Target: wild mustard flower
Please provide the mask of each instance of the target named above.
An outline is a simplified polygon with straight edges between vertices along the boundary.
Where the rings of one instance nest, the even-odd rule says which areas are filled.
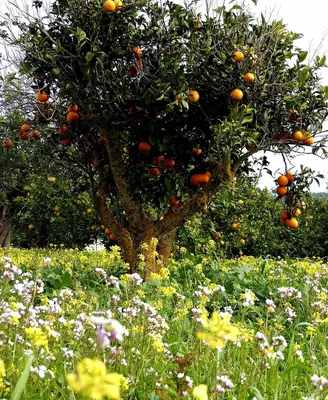
[[[198,338],[206,342],[213,350],[218,347],[222,348],[227,341],[236,342],[239,334],[239,329],[235,326],[230,323],[231,315],[227,313],[222,317],[217,312],[213,312],[210,319],[207,318],[206,315],[202,316],[202,320],[204,321],[204,327],[206,328],[206,332],[198,332]]]
[[[194,397],[198,400],[208,400],[207,387],[207,385],[201,385],[194,387],[193,392]]]
[[[95,400],[101,400],[107,397],[107,398],[115,400],[120,398],[120,392],[121,386],[126,387],[127,382],[123,375],[116,373],[108,373],[105,365],[101,360],[85,358],[76,366],[76,373],[71,373],[67,375],[67,380],[70,387],[74,392],[82,394],[84,397]]]
[[[157,334],[158,335],[153,336],[153,344],[152,344],[154,349],[155,349],[157,353],[161,353],[164,352],[165,349],[164,346],[161,336]]]
[[[41,328],[35,327],[28,327],[30,328],[25,328],[25,332],[28,338],[34,346],[39,347],[43,347],[48,348],[48,339],[47,335],[43,332]]]

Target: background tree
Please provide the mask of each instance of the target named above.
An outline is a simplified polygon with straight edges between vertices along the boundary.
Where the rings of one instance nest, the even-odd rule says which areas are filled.
[[[224,6],[217,9],[214,17],[203,17],[195,13],[193,3],[183,6],[167,1],[162,4],[155,2],[105,2],[81,0],[73,3],[62,0],[55,0],[45,18],[43,13],[29,14],[25,11],[11,21],[22,30],[17,38],[9,27],[4,38],[20,50],[19,68],[21,73],[33,78],[38,103],[42,108],[43,119],[37,114],[36,123],[52,123],[54,136],[68,151],[72,159],[82,161],[88,168],[95,206],[103,224],[111,229],[133,271],[137,266],[143,242],[150,244],[152,238],[157,238],[158,246],[148,246],[145,255],[153,259],[155,249],[164,262],[169,255],[176,229],[208,204],[214,194],[233,181],[240,171],[247,171],[252,163],[252,156],[262,149],[287,154],[315,144],[311,151],[323,150],[323,137],[319,136],[326,113],[327,87],[321,87],[317,71],[325,64],[325,58],[317,57],[313,66],[304,64],[307,53],[295,47],[294,42],[300,35],[288,31],[281,21],[256,21],[241,6],[235,5],[228,10]]]

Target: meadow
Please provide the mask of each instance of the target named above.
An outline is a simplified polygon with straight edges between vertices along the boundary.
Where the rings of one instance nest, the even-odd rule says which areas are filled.
[[[114,246],[110,252],[82,252],[71,250],[1,250],[0,355],[0,399],[141,399],[210,399],[267,400],[325,399],[328,394],[327,334],[328,314],[327,263],[317,259],[296,260],[243,257],[232,260],[216,259],[212,256],[188,254],[182,247],[166,268],[157,273],[151,273],[146,281],[138,274],[128,275],[118,247]]]

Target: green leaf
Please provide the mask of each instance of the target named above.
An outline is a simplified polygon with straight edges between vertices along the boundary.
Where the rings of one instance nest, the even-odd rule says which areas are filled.
[[[164,99],[164,92],[161,96],[156,99],[158,101],[160,101]]]
[[[308,54],[308,52],[307,51],[303,51],[299,53],[298,56],[298,60],[300,63],[304,61],[306,58]]]
[[[94,57],[94,53],[90,52],[87,52],[86,56],[85,57],[85,58],[88,64]]]
[[[28,359],[26,363],[23,371],[19,379],[11,396],[11,400],[19,400],[21,397],[25,388],[30,372],[30,368],[32,364],[34,356],[32,354]]]

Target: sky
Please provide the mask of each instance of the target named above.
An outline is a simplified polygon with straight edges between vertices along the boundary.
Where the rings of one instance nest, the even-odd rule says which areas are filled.
[[[259,0],[256,7],[251,0],[244,0],[256,16],[260,16],[262,12],[266,16],[271,16],[275,19],[280,18],[287,24],[287,28],[292,31],[303,34],[303,38],[296,42],[297,46],[302,48],[312,54],[319,48],[318,54],[322,56],[327,53],[328,59],[328,22],[327,18],[328,6],[328,0]],[[323,160],[315,156],[309,155],[304,156],[300,156],[293,160],[293,165],[289,166],[297,171],[300,165],[308,166],[325,175],[325,179],[321,181],[320,188],[315,183],[311,187],[311,191],[327,191],[328,173],[328,160]],[[267,154],[270,165],[272,171],[279,171],[284,174],[284,164],[280,155]],[[260,180],[260,187],[274,188],[275,184],[273,179],[269,174],[264,174]],[[328,67],[322,72],[322,85],[328,85]],[[3,11],[9,2],[8,0],[0,0],[0,10]],[[217,4],[221,3],[221,0],[216,0]],[[325,127],[328,130],[328,121]],[[228,5],[230,0],[225,0]],[[175,0],[179,2],[183,2],[183,0]],[[27,2],[32,2],[32,0],[27,0]],[[241,4],[243,0],[238,0]]]

